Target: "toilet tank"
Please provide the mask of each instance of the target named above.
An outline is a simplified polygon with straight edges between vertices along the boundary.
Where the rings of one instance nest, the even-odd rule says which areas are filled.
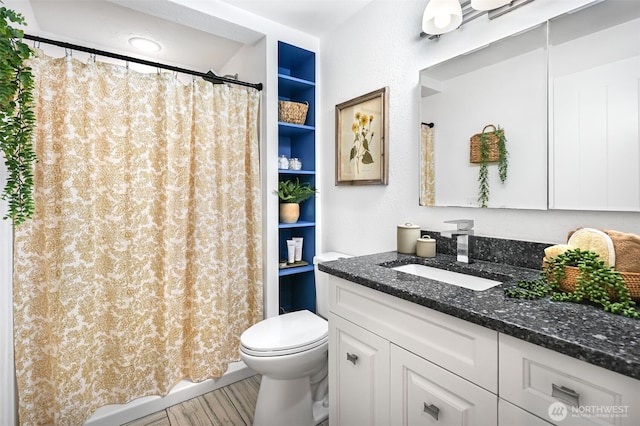
[[[321,263],[329,261],[352,257],[352,256],[346,254],[335,252],[329,252],[325,253],[317,254],[314,258],[315,279],[316,297],[316,313],[320,316],[326,319],[328,316],[329,281],[329,274],[323,272],[318,270],[318,263]]]

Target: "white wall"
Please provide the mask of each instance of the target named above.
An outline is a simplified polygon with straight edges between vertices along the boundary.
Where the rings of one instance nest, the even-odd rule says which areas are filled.
[[[419,147],[419,71],[441,61],[530,27],[588,2],[588,0],[537,0],[517,10],[491,21],[483,17],[464,26],[455,32],[443,35],[438,42],[419,38],[422,13],[426,4],[425,0],[374,0],[371,5],[335,31],[321,38],[321,89],[322,106],[319,119],[324,130],[318,144],[318,154],[321,167],[322,250],[342,252],[359,255],[396,249],[396,225],[409,221],[431,230],[447,229],[444,220],[460,218],[474,218],[476,233],[480,235],[554,243],[565,242],[567,231],[579,226],[585,226],[640,233],[640,214],[564,211],[548,211],[438,207],[422,207],[418,205],[419,183],[418,159]],[[385,86],[390,88],[389,186],[334,186],[335,166],[334,105]]]

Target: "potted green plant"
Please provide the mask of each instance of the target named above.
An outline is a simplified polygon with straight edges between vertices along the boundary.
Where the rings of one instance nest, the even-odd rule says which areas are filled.
[[[640,317],[640,313],[635,308],[636,303],[632,299],[628,288],[620,273],[612,267],[605,264],[595,252],[578,249],[572,249],[546,260],[546,265],[538,280],[518,282],[518,288],[505,289],[505,296],[524,299],[536,299],[550,295],[551,300],[558,301],[581,302],[589,302],[601,305],[605,311],[629,317],[636,318]],[[573,268],[572,275],[577,275],[574,281],[568,280],[568,268]]]
[[[479,161],[480,165],[478,178],[479,186],[479,192],[478,201],[481,207],[486,208],[489,197],[489,189],[488,168],[489,162],[498,161],[498,172],[501,183],[505,182],[507,178],[508,162],[508,152],[506,148],[506,139],[504,129],[496,128],[492,125],[488,125],[483,129],[482,133],[473,136],[478,139]],[[488,127],[493,127],[494,130],[485,132]],[[495,151],[497,147],[497,154]]]
[[[8,199],[9,210],[4,219],[11,218],[16,226],[33,215],[34,208],[33,197],[33,164],[37,159],[33,148],[32,137],[36,119],[33,110],[33,80],[31,70],[24,62],[34,54],[29,46],[22,42],[23,31],[12,27],[10,23],[25,24],[22,15],[4,7],[0,7],[0,145],[8,172],[8,177],[1,199]]]
[[[301,183],[297,177],[295,180],[288,180],[280,181],[278,185],[278,190],[276,191],[280,201],[280,221],[283,223],[294,223],[298,221],[300,214],[299,204],[314,196],[317,191],[308,183]]]

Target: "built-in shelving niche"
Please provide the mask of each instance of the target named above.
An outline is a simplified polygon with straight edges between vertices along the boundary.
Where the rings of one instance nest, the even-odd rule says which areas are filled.
[[[282,100],[309,103],[305,124],[278,123],[279,135],[278,156],[284,155],[288,158],[298,158],[302,163],[302,170],[279,170],[279,180],[296,179],[316,187],[315,119],[315,98],[316,94],[315,73],[315,53],[280,41],[278,47],[278,99]],[[300,206],[301,213],[299,221],[293,224],[279,223],[279,259],[287,259],[286,240],[295,237],[304,237],[302,260],[308,263],[307,265],[279,270],[279,300],[281,313],[306,309],[315,312],[315,286],[313,262],[316,244],[316,206],[315,197],[304,202]]]

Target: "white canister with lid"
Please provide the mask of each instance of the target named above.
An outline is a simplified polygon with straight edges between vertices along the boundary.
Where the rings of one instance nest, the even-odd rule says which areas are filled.
[[[425,235],[417,240],[416,253],[418,257],[431,258],[436,256],[436,240],[431,238],[429,235]]]
[[[417,241],[420,237],[420,226],[416,224],[409,223],[405,223],[405,224],[397,226],[397,249],[398,253],[407,254],[416,254],[416,249]]]

